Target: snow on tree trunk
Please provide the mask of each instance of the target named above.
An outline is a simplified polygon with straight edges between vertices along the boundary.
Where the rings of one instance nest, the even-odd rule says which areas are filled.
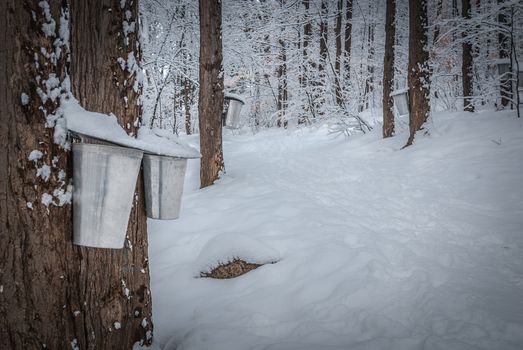
[[[222,112],[224,99],[223,86],[221,19],[221,1],[217,0],[208,1],[200,0],[199,4],[200,24],[200,81],[199,104],[200,151],[202,156],[201,160],[200,179],[202,188],[212,185],[219,177],[220,171],[224,169],[224,163],[222,145]]]
[[[410,101],[410,107],[409,124],[410,134],[406,146],[412,145],[414,139],[415,133],[420,130],[428,118],[430,110],[429,103],[429,95],[430,73],[428,64],[429,56],[429,52],[427,46],[427,0],[409,0],[409,52],[408,75],[408,82]]]
[[[393,136],[394,132],[394,125],[393,102],[390,93],[394,86],[394,61],[395,55],[394,51],[395,33],[395,24],[396,0],[387,0],[386,5],[385,36],[385,46],[383,76],[383,136],[384,138]]]
[[[73,91],[87,109],[118,114],[121,123],[130,133],[135,131],[141,110],[137,103],[141,89],[133,90],[135,78],[122,70],[117,58],[125,57],[128,63],[136,62],[140,55],[135,50],[137,27],[137,5],[119,1],[95,3],[72,1],[70,11],[65,1],[53,0],[28,3],[15,0],[0,1],[0,23],[4,29],[0,37],[0,105],[2,120],[0,129],[2,172],[0,179],[0,312],[0,348],[41,349],[94,349],[131,348],[137,342],[144,344],[151,343],[152,331],[145,215],[141,179],[137,191],[125,248],[121,250],[110,250],[73,246],[72,241],[72,220],[70,193],[67,189],[71,175],[71,158],[58,106],[63,95],[69,91],[70,83],[66,70],[70,47]],[[69,13],[73,30],[69,33]]]

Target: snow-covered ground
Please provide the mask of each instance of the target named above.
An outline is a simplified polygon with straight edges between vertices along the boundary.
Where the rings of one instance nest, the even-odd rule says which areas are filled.
[[[383,141],[380,130],[348,139],[332,137],[325,128],[288,131],[282,130],[265,131],[255,135],[226,133],[224,144],[227,174],[213,186],[198,190],[198,160],[190,160],[180,220],[172,221],[149,221],[150,257],[156,344],[165,349],[231,350],[414,349],[523,349],[523,122],[510,113],[483,113],[476,114],[437,114],[430,126],[431,135],[417,138],[414,146],[401,150],[407,139],[405,132]],[[205,259],[205,251],[218,252],[217,248],[254,255],[276,252],[280,260],[232,280],[195,279],[195,271]]]

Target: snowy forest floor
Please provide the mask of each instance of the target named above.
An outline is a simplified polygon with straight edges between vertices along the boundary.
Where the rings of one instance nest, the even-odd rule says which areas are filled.
[[[413,147],[401,149],[407,138],[405,131],[387,140],[381,139],[381,130],[345,139],[328,134],[326,127],[295,130],[270,130],[255,134],[225,132],[224,148],[227,173],[213,186],[199,191],[198,160],[190,161],[180,219],[173,221],[149,221],[150,255],[156,345],[164,349],[193,350],[248,349],[294,350],[351,349],[523,349],[523,122],[509,112],[455,113],[436,113],[430,127],[430,136],[418,136]],[[220,246],[238,250],[255,250],[258,243],[272,247],[280,256],[279,262],[263,266],[235,279],[219,280],[196,277],[200,252],[212,237]],[[237,240],[233,236],[221,234],[236,234],[246,238]],[[187,140],[197,144],[197,135]]]

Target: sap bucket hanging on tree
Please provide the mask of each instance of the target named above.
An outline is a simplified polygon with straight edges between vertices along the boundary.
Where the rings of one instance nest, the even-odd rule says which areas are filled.
[[[239,96],[234,94],[225,94],[224,98],[228,105],[224,120],[224,126],[230,129],[238,129],[240,125],[240,113],[242,108],[245,103],[243,99]]]
[[[187,158],[183,158],[164,156],[159,155],[145,154],[143,161],[145,196],[147,216],[150,218],[166,220],[175,219],[179,217],[185,174],[187,163]]]
[[[74,185],[73,198],[73,219],[74,243],[78,245],[102,248],[123,248],[137,180],[143,155],[143,151],[135,149],[97,144],[73,143],[73,181]]]
[[[394,105],[397,111],[399,116],[402,116],[410,114],[409,95],[408,88],[405,89],[397,90],[391,93],[390,95],[393,99]]]

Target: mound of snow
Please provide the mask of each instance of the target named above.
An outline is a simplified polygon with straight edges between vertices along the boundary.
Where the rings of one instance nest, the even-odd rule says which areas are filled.
[[[226,264],[236,259],[244,260],[249,263],[264,265],[262,264],[272,263],[280,259],[279,252],[257,239],[243,235],[230,233],[224,233],[216,236],[209,240],[203,247],[195,263],[194,269],[193,273],[195,277],[199,277],[201,273],[209,273],[218,266]]]

